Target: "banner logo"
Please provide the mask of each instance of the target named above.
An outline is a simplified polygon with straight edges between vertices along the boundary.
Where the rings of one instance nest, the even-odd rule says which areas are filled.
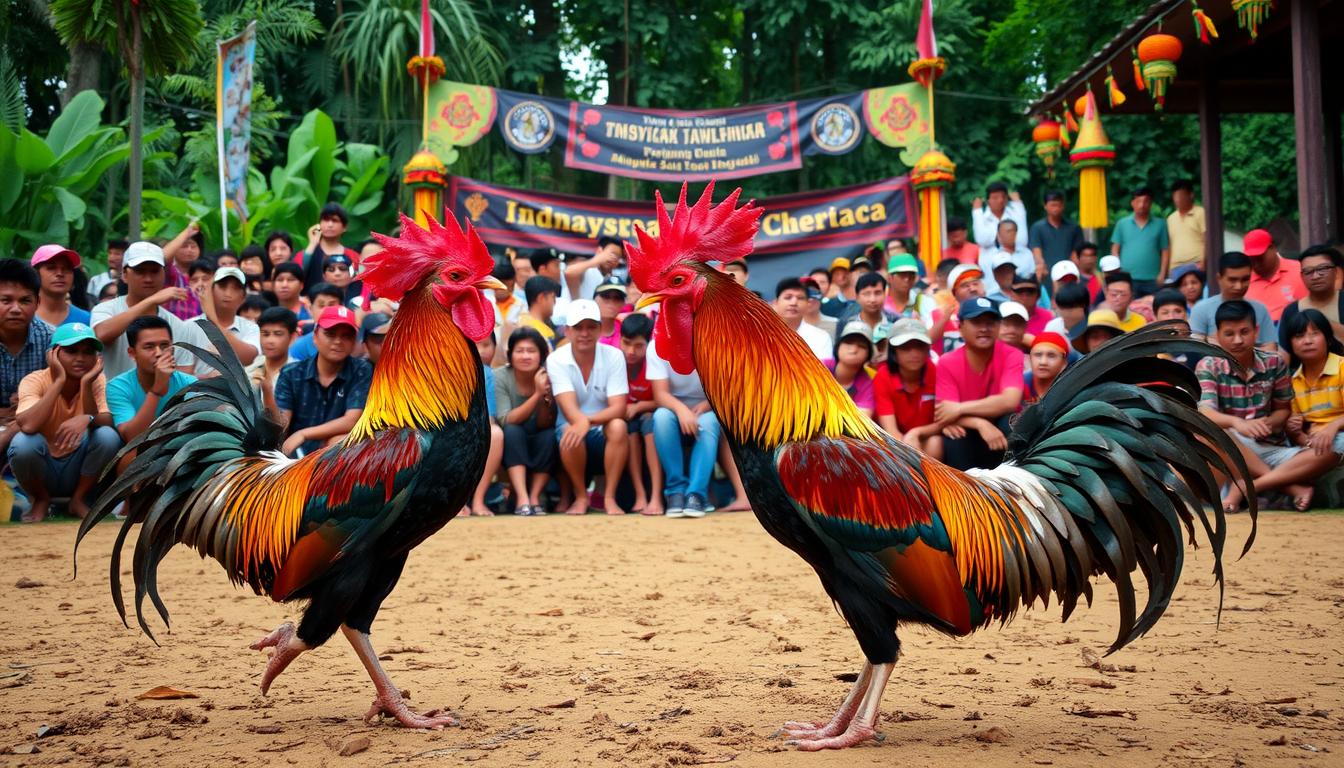
[[[509,109],[504,118],[504,132],[511,145],[518,151],[531,154],[545,151],[555,137],[556,129],[555,117],[550,109],[539,101],[527,100],[516,104]]]
[[[861,137],[859,118],[854,109],[842,102],[826,104],[817,113],[811,123],[811,136],[816,146],[825,153],[840,154],[850,151]]]

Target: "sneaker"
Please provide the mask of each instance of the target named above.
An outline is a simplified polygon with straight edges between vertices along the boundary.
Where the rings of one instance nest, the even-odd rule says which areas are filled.
[[[690,494],[687,497],[683,513],[686,517],[699,518],[704,517],[709,510],[707,502],[698,494]]]
[[[669,518],[680,518],[686,516],[685,501],[683,494],[677,493],[674,493],[665,495],[665,516]]]

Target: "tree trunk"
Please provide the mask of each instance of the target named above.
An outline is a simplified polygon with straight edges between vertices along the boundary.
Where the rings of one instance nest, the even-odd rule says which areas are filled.
[[[754,14],[752,8],[743,8],[743,22],[741,46],[739,51],[741,58],[740,78],[741,86],[740,104],[751,104],[753,74],[755,69],[754,62]]]
[[[73,97],[83,91],[97,89],[100,83],[101,73],[102,48],[96,44],[84,43],[75,43],[69,51],[70,60],[66,76],[66,88],[61,92],[60,99],[62,107],[66,106]]]
[[[143,183],[142,150],[145,80],[141,14],[138,6],[133,5],[130,11],[132,31],[132,54],[129,67],[131,75],[130,98],[129,142],[130,146],[128,196],[129,212],[127,230],[127,238],[132,241],[139,240],[141,235],[141,196]]]

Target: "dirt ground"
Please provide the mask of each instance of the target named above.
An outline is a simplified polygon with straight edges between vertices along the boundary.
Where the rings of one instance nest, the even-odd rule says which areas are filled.
[[[702,520],[567,518],[458,520],[413,553],[402,581],[374,626],[374,641],[393,677],[419,708],[447,707],[462,716],[463,726],[429,734],[360,721],[373,692],[353,653],[340,638],[296,661],[264,699],[256,687],[265,657],[244,647],[295,612],[231,586],[217,565],[179,547],[162,565],[159,584],[175,621],[158,646],[118,622],[109,597],[106,567],[114,526],[104,525],[84,544],[78,581],[70,581],[71,523],[0,527],[6,587],[13,585],[0,618],[0,751],[3,764],[230,765],[382,765],[391,763],[513,765],[858,765],[1017,766],[1178,765],[1207,766],[1344,765],[1344,514],[1264,514],[1258,543],[1246,560],[1232,563],[1220,629],[1206,551],[1193,552],[1169,613],[1148,636],[1095,668],[1088,665],[1113,636],[1114,593],[1101,588],[1096,606],[1060,625],[1057,611],[1024,613],[1011,626],[955,641],[921,630],[903,631],[904,655],[885,697],[884,741],[842,753],[798,754],[770,737],[785,719],[829,717],[861,662],[856,643],[829,604],[810,568],[767,537],[751,515],[713,515]],[[136,700],[156,685],[198,694],[183,700]],[[1244,515],[1231,523],[1237,545],[1248,528]]]

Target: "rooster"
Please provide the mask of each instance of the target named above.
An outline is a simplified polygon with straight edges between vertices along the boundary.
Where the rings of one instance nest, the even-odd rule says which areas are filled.
[[[340,628],[373,680],[377,695],[365,721],[385,713],[409,728],[438,728],[456,723],[452,717],[415,714],[382,668],[368,636],[373,619],[399,579],[409,551],[448,523],[469,499],[485,467],[489,436],[482,369],[475,342],[493,331],[494,314],[481,289],[499,289],[485,245],[469,224],[464,232],[448,211],[445,226],[431,220],[428,231],[402,216],[400,239],[374,235],[386,250],[365,260],[364,282],[380,297],[400,300],[360,419],[343,442],[294,460],[279,453],[284,431],[268,414],[220,331],[201,323],[218,354],[182,344],[223,375],[194,383],[172,398],[152,427],[122,450],[137,456],[81,524],[76,543],[122,499],[127,499],[125,520],[114,545],[110,567],[113,602],[126,623],[119,573],[121,547],[138,523],[133,565],[137,618],[141,629],[153,639],[142,608],[147,595],[167,625],[169,615],[157,591],[157,566],[172,547],[180,542],[218,560],[233,581],[279,602],[308,601],[298,628],[287,622],[249,647],[274,649],[261,676],[262,694],[301,652],[320,646]]]
[[[1018,610],[1056,595],[1066,620],[1081,598],[1092,601],[1091,577],[1103,574],[1116,584],[1121,616],[1113,653],[1151,628],[1167,607],[1183,565],[1182,524],[1193,541],[1197,517],[1212,545],[1215,578],[1221,587],[1225,526],[1214,470],[1228,477],[1247,477],[1240,455],[1224,433],[1195,411],[1200,389],[1191,371],[1156,354],[1222,352],[1190,340],[1173,324],[1154,325],[1109,343],[1064,373],[1039,404],[1022,414],[1010,436],[1008,459],[994,470],[963,473],[937,462],[889,436],[863,415],[799,336],[785,325],[767,304],[706,262],[738,260],[750,253],[761,210],[752,203],[735,208],[740,190],[711,207],[712,182],[694,207],[687,207],[685,186],[672,217],[656,197],[658,235],[636,230],[638,244],[626,244],[631,277],[645,295],[639,306],[661,303],[654,336],[657,349],[679,373],[698,370],[707,397],[719,418],[760,523],[774,538],[808,561],[857,639],[866,661],[849,695],[829,722],[786,722],[783,732],[803,750],[848,747],[874,737],[880,701],[901,647],[896,632],[899,623],[921,624],[957,637],[1008,619]],[[1146,581],[1147,602],[1138,613],[1132,575],[1137,567]]]

